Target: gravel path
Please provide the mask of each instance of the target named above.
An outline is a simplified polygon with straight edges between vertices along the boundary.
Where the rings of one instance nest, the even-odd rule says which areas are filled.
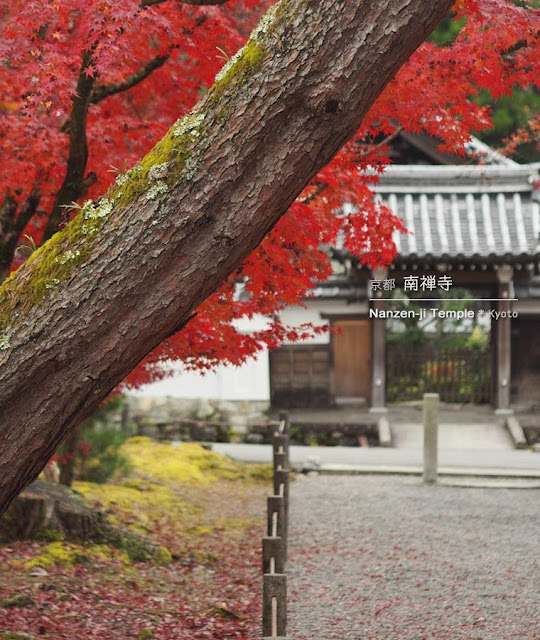
[[[540,490],[424,487],[417,478],[390,476],[315,476],[299,478],[291,487],[289,562],[289,609],[288,636],[293,640],[326,640],[330,639],[381,640],[540,640]]]

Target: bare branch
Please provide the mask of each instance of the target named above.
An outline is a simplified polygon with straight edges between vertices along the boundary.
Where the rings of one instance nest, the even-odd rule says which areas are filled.
[[[108,97],[127,90],[139,84],[152,74],[156,70],[162,67],[169,58],[170,53],[157,56],[143,67],[121,82],[107,85],[103,85],[95,87],[90,98],[90,103],[96,104]]]
[[[315,191],[302,200],[303,205],[304,204],[308,204],[323,193],[328,187],[329,186],[327,182],[323,182],[317,184]]]
[[[403,131],[403,126],[398,126],[393,133],[389,134],[388,136],[376,143],[372,144],[367,144],[363,143],[359,140],[355,141],[360,148],[361,153],[366,157],[369,153],[388,145],[390,143]]]

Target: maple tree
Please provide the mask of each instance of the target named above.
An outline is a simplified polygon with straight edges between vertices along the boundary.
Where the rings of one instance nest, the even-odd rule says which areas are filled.
[[[150,153],[129,171],[118,176],[104,197],[95,203],[86,202],[77,216],[38,250],[0,288],[0,401],[3,417],[0,444],[0,478],[2,507],[34,477],[71,427],[85,417],[159,341],[178,332],[193,316],[195,309],[248,258],[311,178],[325,166],[354,133],[364,115],[390,79],[449,8],[451,0],[403,0],[361,4],[318,0],[306,6],[299,0],[284,0],[263,20],[244,47],[217,76],[214,85],[189,115],[176,122]],[[346,49],[341,45],[344,28],[348,32]]]
[[[38,244],[70,215],[64,206],[73,200],[97,195],[115,180],[109,168],[128,166],[160,137],[178,112],[186,111],[204,91],[220,62],[215,46],[228,55],[242,39],[261,3],[246,0],[208,7],[175,2],[88,2],[82,11],[67,2],[2,4],[0,57],[5,62],[0,70],[2,144],[10,161],[1,175],[3,248],[24,232]],[[489,112],[470,101],[486,85],[496,97],[516,84],[527,85],[537,80],[538,14],[527,2],[518,7],[506,0],[470,0],[456,3],[457,16],[466,15],[466,24],[450,48],[424,43],[377,100],[350,141],[292,205],[269,236],[249,257],[233,253],[228,269],[235,268],[231,278],[198,308],[198,314],[180,334],[176,330],[192,316],[181,314],[168,326],[169,337],[128,381],[138,382],[156,371],[155,363],[172,355],[183,359],[189,366],[206,367],[222,360],[237,363],[265,345],[272,346],[291,333],[276,320],[267,330],[247,336],[235,330],[231,320],[259,313],[271,314],[286,304],[302,299],[314,282],[327,276],[331,266],[321,244],[333,243],[343,233],[345,247],[372,264],[387,261],[393,256],[392,232],[402,224],[390,212],[372,201],[369,185],[386,161],[386,142],[400,128],[439,136],[446,149],[459,150],[472,129],[489,124]],[[334,135],[331,147],[308,161],[315,169],[331,159],[335,142],[346,142],[326,124],[336,114],[348,125],[342,113],[348,106],[341,95],[351,91],[347,85],[333,97],[308,96],[306,108],[318,123],[317,137]],[[235,59],[202,104],[214,106],[233,70],[239,70],[241,81],[231,83],[238,90],[250,85],[246,75],[269,57],[254,46]],[[27,313],[26,302],[17,298],[18,285],[31,278],[32,268],[50,254],[36,252],[29,270],[19,272],[2,288],[4,306]],[[86,248],[66,249],[67,233],[50,246],[66,251],[56,257],[62,264],[87,260]],[[390,76],[382,77],[382,68],[369,79],[371,103]],[[76,220],[102,219],[110,212],[87,204]],[[236,301],[233,283],[241,279],[250,298]],[[374,7],[372,32],[382,25],[383,2]],[[152,199],[160,197],[160,178],[154,170],[156,185],[145,187]],[[285,192],[274,208],[290,205],[293,193]],[[177,135],[198,136],[195,122]],[[272,46],[279,56],[291,44],[287,41]],[[212,290],[203,286],[194,298],[200,302]],[[3,350],[11,351],[6,329],[1,336]],[[336,215],[344,203],[353,203],[351,213]],[[406,41],[401,43],[401,57],[392,74],[407,55]],[[113,188],[122,196],[122,174]],[[156,346],[149,340],[138,345],[139,350]],[[428,33],[427,7],[425,21],[422,26],[422,38]],[[451,2],[440,2],[434,10],[446,10]],[[270,218],[263,230],[267,231],[279,217]],[[103,389],[94,389],[95,401],[102,397]],[[88,411],[87,403],[81,401],[80,414]],[[45,289],[57,287],[54,277]],[[307,167],[307,178],[316,172]],[[348,48],[340,53],[347,59]]]
[[[158,0],[91,1],[80,5],[60,0],[49,3],[19,1],[0,4],[2,39],[0,46],[0,127],[4,164],[0,180],[0,277],[21,263],[35,245],[54,234],[74,213],[69,204],[105,193],[120,168],[129,167],[158,141],[179,115],[188,111],[211,83],[224,60],[237,50],[270,0],[212,0],[185,2]],[[284,306],[302,301],[316,282],[326,280],[332,269],[323,246],[335,244],[340,233],[345,233],[345,246],[367,262],[388,262],[393,255],[392,231],[403,228],[389,210],[374,206],[366,166],[381,170],[387,162],[387,142],[398,129],[439,136],[446,148],[458,153],[470,132],[490,125],[488,109],[478,107],[473,98],[486,86],[495,97],[509,93],[514,85],[527,86],[538,78],[534,71],[539,17],[531,5],[516,6],[508,0],[472,0],[456,3],[454,20],[466,23],[449,48],[425,43],[376,102],[355,136],[296,201],[266,240],[219,290],[204,303],[187,329],[163,342],[125,381],[133,387],[166,374],[162,363],[181,358],[188,367],[209,368],[222,361],[238,364],[262,348],[275,346],[285,339],[306,336],[312,328],[289,331],[276,319],[264,330],[249,335],[237,330],[233,320],[261,313],[271,317]],[[234,285],[243,280],[249,299],[236,300]],[[334,215],[347,202],[357,209],[350,215]]]

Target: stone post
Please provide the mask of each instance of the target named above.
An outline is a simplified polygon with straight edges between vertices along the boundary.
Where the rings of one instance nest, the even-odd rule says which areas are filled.
[[[283,517],[282,534],[285,560],[287,559],[288,525],[289,503],[289,489],[290,473],[288,469],[282,469],[274,471],[274,495],[283,497]]]
[[[267,638],[286,637],[287,605],[286,601],[287,593],[286,574],[264,574],[263,579],[263,636]]]
[[[426,393],[423,398],[424,452],[424,464],[423,479],[425,484],[433,484],[437,482],[438,466],[438,428],[439,406],[439,394]]]
[[[283,540],[281,537],[273,536],[268,536],[263,538],[263,552],[262,556],[263,566],[263,574],[270,573],[284,573],[284,555]]]
[[[273,466],[274,474],[279,470],[286,469],[288,461],[287,458],[287,454],[284,452],[280,453],[274,453],[273,458]]]
[[[281,411],[279,414],[280,427],[279,432],[288,436],[290,424],[289,421],[289,415],[287,411]]]
[[[267,536],[272,537],[284,537],[284,500],[283,496],[277,495],[267,497],[267,514],[268,518],[267,525]]]
[[[273,454],[280,453],[286,453],[286,466],[289,467],[289,435],[275,434],[272,439]]]

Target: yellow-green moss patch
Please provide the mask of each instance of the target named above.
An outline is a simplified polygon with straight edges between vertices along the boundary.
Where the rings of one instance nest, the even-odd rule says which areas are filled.
[[[255,39],[251,38],[242,49],[241,49],[233,56],[216,77],[214,84],[210,90],[209,95],[210,104],[215,104],[223,95],[227,87],[235,91],[240,86],[261,67],[267,53],[266,49]]]
[[[241,496],[252,491],[248,483],[258,482],[262,475],[265,487],[270,486],[271,470],[270,466],[244,465],[214,453],[195,443],[183,443],[179,445],[157,442],[144,437],[136,437],[126,441],[121,450],[130,462],[131,476],[111,484],[75,483],[75,489],[84,495],[88,502],[103,510],[111,523],[123,532],[129,530],[165,545],[175,557],[195,557],[201,544],[208,550],[208,546],[223,542],[224,538],[239,539],[244,531],[253,524],[253,516],[232,506],[242,500]],[[131,558],[142,559],[122,542],[114,540],[113,544],[127,550]],[[222,504],[217,515],[212,513],[216,503]],[[152,562],[162,561],[154,554]]]
[[[193,512],[193,507],[186,503],[182,502],[171,488],[155,484],[146,484],[144,490],[140,490],[131,486],[112,484],[99,484],[84,482],[76,482],[74,486],[76,490],[83,494],[88,501],[106,512],[109,520],[113,525],[122,526],[128,524],[136,531],[142,534],[147,534],[152,531],[154,524],[161,514],[183,512]]]
[[[105,561],[115,557],[125,563],[129,563],[128,555],[124,551],[120,551],[113,549],[106,545],[100,545],[94,544],[86,546],[75,544],[70,544],[63,542],[54,542],[43,546],[38,554],[29,561],[25,563],[25,568],[28,569],[35,567],[40,567],[44,568],[58,566],[67,569],[71,568],[76,564],[91,564],[96,561]]]
[[[262,469],[255,465],[244,465],[208,450],[196,443],[183,443],[176,445],[169,443],[157,443],[147,438],[138,437],[129,439],[121,449],[130,461],[136,474],[145,477],[150,477],[155,481],[180,484],[207,484],[222,480],[232,480],[250,477],[262,477],[266,479],[266,468]]]

